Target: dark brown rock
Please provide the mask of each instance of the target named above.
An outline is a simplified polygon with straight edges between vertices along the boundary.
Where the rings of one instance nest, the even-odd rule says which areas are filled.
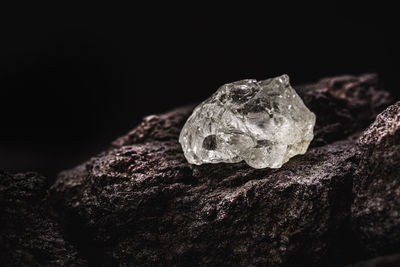
[[[339,231],[341,225],[349,214],[348,204],[351,197],[352,158],[354,154],[354,141],[349,140],[313,149],[306,156],[296,158],[279,170],[254,170],[242,164],[224,164],[199,166],[190,166],[183,157],[180,146],[176,141],[158,142],[124,146],[94,158],[72,171],[62,173],[51,191],[56,211],[61,214],[70,213],[63,219],[79,218],[89,235],[89,239],[104,245],[105,262],[144,264],[157,263],[176,264],[194,262],[206,264],[251,264],[310,263],[320,258],[327,249],[331,237]]]
[[[367,127],[375,118],[378,113],[388,106],[393,101],[388,92],[384,90],[380,90],[378,79],[376,74],[365,74],[358,76],[344,75],[331,78],[325,78],[316,83],[295,87],[307,106],[315,113],[317,119],[314,131],[315,137],[311,145],[312,146],[327,144],[333,141],[342,139]]]
[[[141,124],[124,136],[120,137],[112,143],[112,147],[120,147],[125,145],[142,143],[150,141],[164,141],[175,140],[180,133],[181,129],[186,121],[186,120],[193,110],[196,105],[189,105],[182,107],[178,108],[166,113],[157,115],[151,115],[144,118]]]
[[[354,191],[355,197],[352,209],[352,216],[355,228],[359,234],[363,244],[370,250],[377,253],[387,253],[391,251],[399,251],[400,247],[400,102],[389,107],[377,117],[375,122],[363,133],[359,140],[358,145],[360,150],[359,161],[360,162],[354,180]]]
[[[349,222],[354,172],[358,166],[355,136],[374,119],[377,113],[391,101],[387,93],[379,89],[375,75],[367,74],[359,76],[346,76],[324,79],[314,84],[295,87],[309,108],[317,114],[316,137],[311,149],[303,156],[294,157],[280,169],[255,170],[243,163],[194,166],[187,163],[178,142],[178,135],[193,106],[179,108],[165,114],[149,116],[134,130],[114,142],[111,148],[74,169],[62,172],[50,190],[49,204],[64,226],[69,236],[89,261],[95,265],[127,264],[134,265],[278,265],[294,266],[349,263],[357,259],[360,247],[353,235]]]
[[[11,174],[0,171],[0,266],[55,266],[82,266],[86,263],[79,257],[77,252],[63,237],[61,228],[57,224],[42,207],[42,201],[48,188],[47,179],[35,173]]]

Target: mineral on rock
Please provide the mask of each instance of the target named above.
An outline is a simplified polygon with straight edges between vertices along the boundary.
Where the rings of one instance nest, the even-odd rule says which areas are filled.
[[[293,156],[305,153],[313,137],[313,130],[316,117],[305,105],[297,93],[290,85],[288,75],[283,75],[278,77],[261,81],[251,80],[243,80],[223,85],[209,98],[196,107],[184,126],[179,137],[185,156],[189,163],[200,165],[204,163],[218,163],[222,162],[233,163],[244,160],[250,166],[256,168],[279,168]]]
[[[75,243],[91,266],[125,265],[130,266],[186,266],[190,265],[235,266],[341,266],[365,259],[359,240],[358,232],[354,232],[350,221],[353,198],[353,177],[359,166],[357,160],[358,146],[356,141],[359,135],[374,119],[381,110],[392,103],[387,92],[379,88],[376,75],[366,74],[357,76],[343,76],[324,79],[315,83],[296,87],[305,104],[317,115],[314,139],[305,155],[295,157],[278,169],[254,169],[242,162],[232,164],[228,163],[192,165],[187,162],[178,139],[180,131],[193,110],[193,106],[180,107],[166,113],[148,116],[132,131],[116,140],[109,149],[73,169],[62,172],[49,191],[48,203],[53,213],[68,230],[70,240]],[[207,140],[205,146],[214,147],[213,140]],[[380,220],[375,212],[370,220]]]
[[[348,75],[323,79],[314,83],[295,87],[304,102],[317,116],[314,131],[314,138],[305,154],[294,157],[279,169],[254,169],[243,162],[194,165],[188,163],[178,139],[181,130],[195,106],[179,107],[166,113],[148,116],[135,129],[114,141],[110,148],[72,169],[61,172],[55,181],[34,173],[12,174],[0,171],[0,266],[9,266],[254,266],[343,266],[356,263],[356,266],[380,266],[384,263],[395,264],[399,263],[400,218],[400,176],[400,103],[387,107],[393,103],[388,93],[380,89],[376,74],[366,74],[357,76]],[[218,149],[218,136],[206,137],[202,144],[211,151]]]

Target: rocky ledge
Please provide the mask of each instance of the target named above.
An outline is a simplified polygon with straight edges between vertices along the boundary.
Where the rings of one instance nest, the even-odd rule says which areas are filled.
[[[343,76],[323,79],[312,84],[295,87],[307,106],[317,115],[314,140],[306,154],[294,157],[280,169],[253,169],[245,164],[209,164],[198,166],[187,164],[178,141],[178,134],[194,106],[181,107],[164,114],[148,116],[134,130],[113,142],[109,149],[73,169],[62,172],[48,190],[46,196],[38,194],[35,201],[25,200],[25,183],[32,190],[37,190],[36,178],[28,178],[20,185],[23,175],[2,174],[0,190],[1,209],[7,211],[1,221],[7,231],[1,235],[0,251],[20,251],[1,254],[1,261],[18,263],[22,261],[21,255],[27,255],[41,264],[62,263],[80,265],[107,266],[111,265],[156,266],[216,265],[249,266],[334,266],[352,264],[374,266],[383,262],[398,262],[400,249],[400,102],[393,105],[389,94],[380,88],[376,75],[366,74],[358,76]],[[14,202],[26,209],[13,214]],[[41,258],[43,250],[52,256]],[[386,258],[368,259],[392,253]],[[28,222],[20,219],[23,214]]]

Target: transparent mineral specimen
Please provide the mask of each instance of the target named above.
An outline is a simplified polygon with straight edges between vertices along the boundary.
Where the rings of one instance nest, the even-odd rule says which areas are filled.
[[[223,85],[209,98],[194,109],[193,114],[189,117],[180,134],[179,141],[182,146],[185,156],[189,163],[196,164],[227,162],[232,163],[239,162],[243,160],[249,165],[255,168],[279,168],[292,157],[298,154],[304,154],[313,138],[313,129],[316,117],[305,105],[294,89],[290,86],[288,74],[277,77],[261,81],[249,79],[239,81]]]

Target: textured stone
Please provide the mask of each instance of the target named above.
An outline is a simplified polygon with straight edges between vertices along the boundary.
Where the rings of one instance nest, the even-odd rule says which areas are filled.
[[[192,164],[217,163],[223,162],[234,163],[244,160],[248,164],[255,168],[279,168],[293,156],[305,153],[313,137],[313,130],[315,122],[315,116],[305,105],[294,89],[289,85],[289,76],[284,75],[262,81],[250,80],[243,80],[223,85],[209,98],[196,107],[184,126],[179,137],[186,159]]]
[[[358,172],[354,179],[354,191],[355,197],[352,209],[352,216],[355,228],[359,233],[361,239],[366,248],[374,252],[380,253],[381,252],[387,253],[400,247],[400,102],[389,107],[377,117],[375,122],[363,133],[359,140],[358,145],[360,150]]]
[[[357,76],[346,75],[329,78],[325,78],[315,83],[303,85],[295,86],[296,90],[305,103],[316,115],[317,119],[314,131],[314,138],[310,146],[318,146],[342,139],[367,127],[375,119],[376,115],[388,106],[393,101],[388,92],[384,90],[380,90],[380,85],[376,74],[371,73]]]
[[[86,262],[79,257],[77,252],[73,246],[68,242],[64,240],[61,228],[59,226],[42,207],[42,202],[48,187],[46,178],[35,173],[28,173],[12,174],[0,171],[0,266],[85,266]]]
[[[97,157],[71,171],[62,173],[50,192],[57,212],[63,214],[70,224],[82,223],[88,239],[105,246],[104,258],[98,258],[101,262],[114,263],[154,264],[158,263],[179,264],[194,262],[201,264],[275,264],[295,262],[308,263],[317,261],[328,248],[330,238],[337,233],[350,211],[344,207],[351,197],[351,188],[352,158],[354,154],[354,142],[350,140],[319,148],[314,148],[302,158],[295,159],[276,172],[268,170],[255,170],[243,164],[219,164],[217,169],[209,166],[191,167],[186,161],[177,142],[155,142],[138,145],[124,146]]]
[[[317,114],[315,141],[305,155],[295,157],[279,169],[254,169],[243,163],[189,165],[177,140],[181,128],[193,110],[191,106],[179,108],[165,114],[149,116],[134,130],[115,141],[110,149],[92,158],[78,167],[61,173],[50,190],[48,201],[54,213],[65,226],[66,231],[91,265],[201,265],[214,265],[320,266],[328,265],[335,266],[353,262],[364,257],[357,232],[353,232],[350,222],[353,177],[359,165],[357,158],[356,134],[373,121],[378,111],[390,102],[388,95],[379,89],[374,75],[348,76],[325,79],[314,84],[296,87],[307,105]]]

